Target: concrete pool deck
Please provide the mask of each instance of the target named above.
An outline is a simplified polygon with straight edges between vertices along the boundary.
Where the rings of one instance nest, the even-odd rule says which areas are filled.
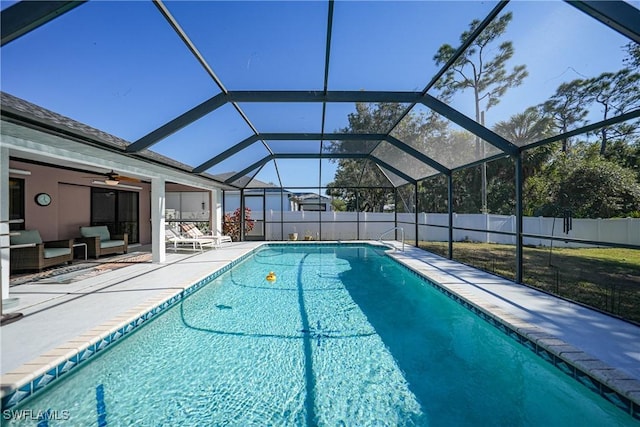
[[[238,242],[224,245],[220,248],[201,252],[168,252],[165,264],[140,263],[67,284],[27,284],[11,287],[10,297],[19,297],[19,304],[4,312],[21,312],[25,317],[0,328],[2,391],[21,382],[21,378],[32,377],[45,366],[51,366],[78,344],[144,310],[149,309],[216,270],[247,253],[265,242]],[[394,258],[516,329],[520,333],[555,349],[574,364],[599,379],[636,403],[640,402],[640,327],[495,276],[406,245],[406,250],[390,253]]]

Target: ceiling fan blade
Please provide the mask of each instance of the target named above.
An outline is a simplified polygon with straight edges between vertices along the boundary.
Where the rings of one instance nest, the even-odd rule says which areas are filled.
[[[136,178],[129,177],[121,175],[120,175],[116,178],[121,181],[134,182],[141,182],[141,180]]]

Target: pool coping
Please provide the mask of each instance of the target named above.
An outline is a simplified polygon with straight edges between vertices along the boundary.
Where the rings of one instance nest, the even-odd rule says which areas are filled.
[[[389,248],[389,244],[367,241],[339,242],[343,245],[357,246],[368,245],[384,248],[387,254],[409,272],[422,278],[430,285],[469,310],[539,356],[636,419],[640,421],[640,381],[621,370],[611,367],[597,358],[571,345],[536,326],[469,292],[462,283],[443,283],[410,265],[398,256],[399,252]],[[2,411],[12,408],[38,393],[103,350],[178,303],[265,246],[299,245],[312,246],[330,245],[337,242],[264,242],[186,287],[169,289],[135,307],[47,352],[0,377]]]

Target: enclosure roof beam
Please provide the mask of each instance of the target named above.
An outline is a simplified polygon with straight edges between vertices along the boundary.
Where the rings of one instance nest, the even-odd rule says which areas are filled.
[[[270,102],[356,102],[417,102],[422,94],[418,92],[386,92],[376,91],[372,92],[354,91],[330,91],[325,94],[317,91],[233,91],[219,93],[156,129],[134,142],[126,148],[126,152],[138,152],[147,148],[228,103],[247,102],[255,103]]]
[[[323,134],[319,133],[262,133],[264,134],[252,135],[244,140],[205,162],[193,169],[193,173],[201,173],[230,157],[259,140],[267,141],[268,140],[284,140],[291,141],[300,140],[304,141],[313,140],[334,140],[357,141],[380,140],[386,136],[386,134],[362,134],[340,133]]]
[[[446,174],[450,174],[450,170],[446,167],[438,162],[422,153],[411,146],[392,136],[386,135],[383,139],[408,154],[414,157],[423,163],[424,163],[435,169],[439,172]]]
[[[145,149],[163,139],[203,117],[209,113],[220,107],[228,102],[228,98],[223,92],[210,98],[202,103],[151,132],[126,147],[126,152],[138,152]]]
[[[353,153],[334,153],[328,154],[306,153],[278,153],[268,155],[252,164],[244,169],[225,180],[224,182],[228,184],[240,178],[255,169],[264,165],[272,160],[281,159],[320,159],[324,158],[328,159],[333,158],[355,159],[364,158],[369,158],[369,154]]]
[[[235,106],[242,102],[252,103],[273,102],[295,103],[318,102],[373,102],[422,103],[428,107],[433,109],[466,129],[491,143],[507,147],[510,143],[459,112],[434,98],[429,95],[424,95],[420,92],[350,91],[329,91],[325,93],[316,91],[231,91],[218,94],[144,136],[127,147],[127,152],[138,152],[151,146],[166,137],[226,104],[231,103]],[[487,135],[494,135],[498,138],[492,142]],[[331,139],[327,134],[326,139]],[[484,138],[482,134],[486,134]]]
[[[320,133],[263,133],[258,135],[253,135],[193,169],[193,173],[201,173],[235,154],[259,140],[287,140],[292,141],[299,140],[303,141],[312,140],[331,140],[354,141],[368,141],[383,140],[388,142],[404,152],[444,174],[450,173],[450,170],[436,161],[410,146],[394,137],[385,134],[349,133],[332,133],[323,135]],[[313,158],[345,158],[340,156],[340,154],[330,154],[312,154]],[[274,158],[283,158],[281,154],[276,154]]]
[[[546,145],[550,143],[563,140],[571,137],[589,132],[608,126],[634,119],[640,117],[640,109],[634,110],[609,119],[604,120],[581,127],[577,129],[560,134],[524,146],[519,149],[522,151],[529,150],[539,146]]]
[[[230,157],[259,140],[322,140],[324,135],[318,133],[265,133],[267,134],[252,135],[244,140],[205,162],[193,169],[192,173],[201,173]],[[324,139],[329,140],[337,139],[358,141],[367,140],[377,140],[384,136],[384,134],[325,134]],[[319,154],[314,157],[319,158]]]
[[[571,5],[637,43],[640,43],[640,10],[623,1],[580,1],[572,0],[566,2]]]
[[[81,0],[77,1],[21,1],[7,8],[0,13],[0,23],[1,33],[0,46],[3,46],[12,41],[67,12],[85,3],[87,0]]]
[[[293,102],[297,103],[314,102],[394,102],[400,103],[419,102],[422,92],[404,91],[327,91],[326,93],[322,91],[228,91],[229,101],[238,102]]]
[[[405,180],[409,183],[416,185],[417,184],[417,180],[413,178],[389,164],[378,158],[374,156],[370,156],[370,160],[377,164],[379,166],[383,167],[398,176]],[[386,175],[385,176],[389,181],[394,188],[395,186]]]
[[[324,75],[323,82],[323,90],[326,94],[328,89],[329,73],[329,69],[331,54],[330,55],[331,50],[332,30],[333,26],[334,0],[329,0],[328,3],[327,26],[326,36],[325,53]]]
[[[201,173],[230,157],[251,145],[255,142],[261,139],[259,135],[254,134],[250,136],[242,141],[232,146],[226,150],[214,157],[206,161],[192,170],[193,173]]]
[[[186,46],[219,88],[223,94],[228,94],[228,90],[223,84],[220,79],[215,73],[204,57],[183,29],[175,18],[164,4],[162,0],[152,0],[156,7]],[[260,133],[258,131],[244,112],[236,102],[230,101],[231,104],[236,111],[253,132],[256,136]],[[266,149],[270,151],[269,147],[263,142]]]
[[[318,133],[261,133],[260,135],[261,139],[268,140],[281,140],[292,141],[299,140],[308,141],[325,139],[326,140],[344,140],[359,141],[380,140],[384,138],[387,134],[371,133],[324,133],[326,134]]]
[[[520,151],[518,147],[509,141],[453,108],[432,96],[427,94],[422,101],[423,104],[477,136],[509,155],[516,155]]]
[[[505,158],[510,157],[504,153],[499,153],[494,155],[468,163],[466,163],[451,169],[452,174],[459,171],[474,167],[480,165],[484,163],[489,163],[496,160]]]
[[[370,154],[362,153],[329,153],[325,154],[309,153],[277,153],[269,157],[277,159],[353,159],[368,158]]]
[[[426,96],[428,92],[453,65],[458,59],[471,45],[507,5],[509,0],[500,0],[498,3],[490,12],[468,36],[448,60],[432,78],[422,91],[421,93],[421,97]],[[399,125],[415,106],[419,102],[419,101],[410,102],[410,104],[400,116],[396,120],[387,133],[390,135]]]
[[[423,90],[421,94],[425,95],[455,63],[459,58],[489,25],[501,12],[507,5],[509,1],[507,0],[501,0],[490,12],[458,48],[449,59],[432,78]],[[399,120],[396,124],[399,124]]]
[[[350,159],[368,159],[385,168],[409,182],[415,184],[416,180],[393,166],[374,156],[368,154],[356,153],[341,153],[321,155],[310,153],[287,153],[285,154],[275,154],[271,157],[281,159],[310,159],[327,158]]]
[[[244,176],[253,170],[264,165],[273,159],[271,154],[265,157],[233,175],[224,181],[227,184],[229,184]]]

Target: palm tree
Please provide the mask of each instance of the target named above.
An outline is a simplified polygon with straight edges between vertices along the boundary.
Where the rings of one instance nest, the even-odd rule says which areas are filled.
[[[529,144],[536,142],[548,137],[552,134],[552,121],[551,117],[542,115],[538,108],[534,107],[529,107],[524,112],[513,115],[508,121],[501,121],[496,123],[493,128],[494,131],[514,144],[520,147],[524,147]],[[525,179],[537,173],[549,160],[556,149],[557,144],[546,144],[523,152],[523,174]]]

